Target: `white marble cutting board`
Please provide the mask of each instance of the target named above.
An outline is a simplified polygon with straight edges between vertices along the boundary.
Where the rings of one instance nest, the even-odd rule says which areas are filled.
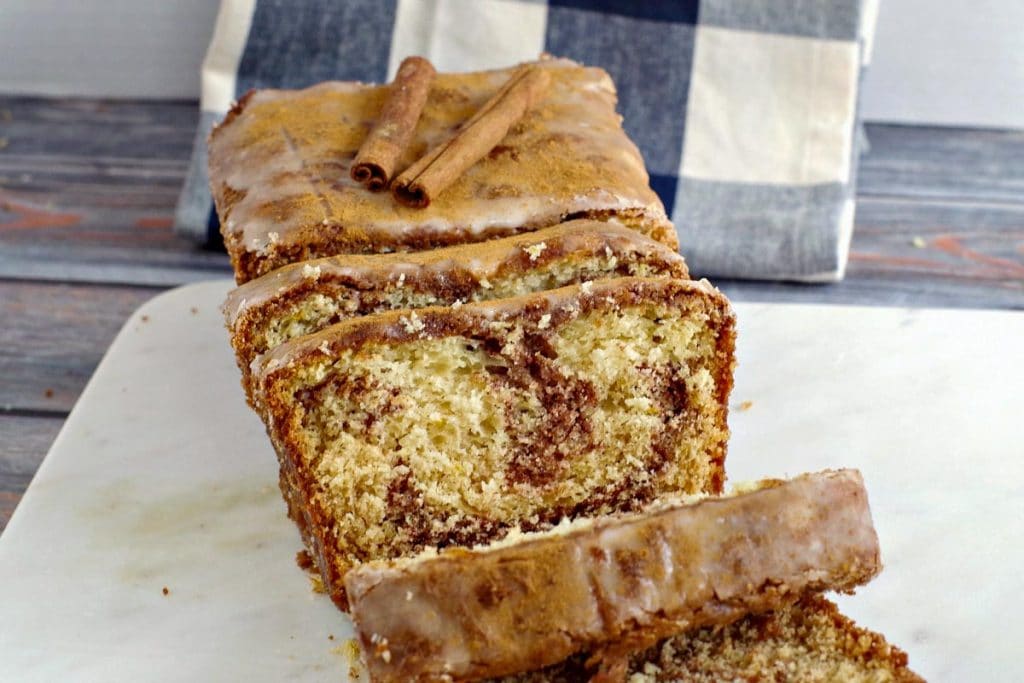
[[[231,284],[223,281],[185,287],[155,298],[131,317],[90,382],[0,540],[0,681],[345,681],[350,661],[339,650],[352,628],[325,596],[314,594],[293,556],[301,546],[276,490],[276,463],[259,421],[246,407],[217,307]],[[732,480],[787,475],[828,467],[858,466],[864,473],[887,565],[880,579],[840,602],[848,614],[910,652],[912,667],[931,681],[1024,681],[1024,411],[1024,314],[1020,313],[740,304],[739,368],[730,417],[734,433],[727,467]]]

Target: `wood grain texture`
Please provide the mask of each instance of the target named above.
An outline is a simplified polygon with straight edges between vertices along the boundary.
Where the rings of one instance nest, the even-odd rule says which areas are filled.
[[[1024,203],[1024,131],[1009,131],[868,124],[866,130],[868,149],[861,159],[857,177],[859,195],[873,197],[928,198],[945,200]]]
[[[35,473],[64,422],[63,417],[32,417],[0,415],[0,441],[3,445],[0,457],[0,533],[4,529],[14,509]]]
[[[173,210],[186,172],[198,115],[194,102],[116,102],[0,97],[0,276],[28,279],[122,283],[167,286],[217,277],[231,272],[223,253],[205,250],[172,233]]]
[[[0,412],[39,412],[63,416],[70,410],[114,337],[132,311],[158,292],[151,289],[0,281],[0,318],[4,326],[0,350]]]
[[[757,302],[856,305],[875,306],[879,305],[912,308],[990,308],[1023,309],[1020,293],[995,294],[987,284],[929,280],[910,274],[891,273],[870,279],[849,278],[839,283],[825,285],[777,282],[771,283],[756,283],[734,280],[716,280],[715,284],[734,302]]]
[[[861,279],[883,274],[913,274],[921,277],[932,276],[945,281],[988,284],[996,292],[1017,294],[1009,300],[1018,307],[1024,302],[1024,262],[1024,207],[949,201],[880,200],[865,198],[859,202],[856,235],[850,255],[850,279]]]
[[[756,283],[721,280],[715,281],[728,295],[739,301],[781,301],[925,307],[963,307],[1024,309],[1024,207],[1001,204],[965,203],[956,201],[861,198],[858,202],[855,233],[852,242],[846,278],[842,282],[826,285],[810,285],[779,283]]]
[[[168,224],[188,162],[198,112],[190,103],[143,103],[21,98],[0,98],[0,129],[5,140],[0,156],[0,184],[6,193],[28,199],[53,214],[77,217],[77,226],[92,217],[75,213],[75,207],[90,208],[115,219],[110,227],[124,226],[133,227],[141,216]],[[23,223],[19,229],[58,227],[51,224]]]

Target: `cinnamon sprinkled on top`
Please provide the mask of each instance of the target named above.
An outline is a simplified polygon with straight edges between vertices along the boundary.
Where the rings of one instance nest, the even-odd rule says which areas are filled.
[[[228,249],[237,268],[240,260],[268,261],[267,267],[247,267],[239,281],[296,259],[339,253],[374,253],[480,240],[490,236],[553,225],[574,214],[632,215],[650,225],[670,227],[662,205],[650,187],[641,155],[622,129],[613,85],[606,72],[564,60],[544,60],[535,65],[550,75],[551,83],[542,101],[514,126],[497,147],[463,173],[426,209],[408,209],[383,193],[369,193],[349,176],[351,164],[369,129],[379,117],[388,93],[388,87],[330,81],[299,91],[263,90],[250,94],[236,105],[210,137],[210,179]],[[469,118],[508,81],[512,69],[436,76],[413,138],[397,167],[407,167]],[[278,233],[272,245],[269,232]]]

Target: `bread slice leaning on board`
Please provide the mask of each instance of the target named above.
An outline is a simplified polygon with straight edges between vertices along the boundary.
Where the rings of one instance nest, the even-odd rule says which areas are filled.
[[[351,613],[364,649],[372,680],[386,682],[441,679],[473,680],[545,667],[586,651],[594,668],[607,672],[624,668],[630,654],[651,646],[663,638],[700,627],[727,625],[746,615],[788,606],[806,593],[827,590],[849,591],[873,578],[881,568],[878,543],[860,474],[852,469],[808,474],[788,481],[768,480],[748,486],[733,494],[687,501],[661,500],[641,512],[582,519],[549,531],[517,535],[492,544],[425,553],[413,558],[365,563],[350,570],[345,579]]]

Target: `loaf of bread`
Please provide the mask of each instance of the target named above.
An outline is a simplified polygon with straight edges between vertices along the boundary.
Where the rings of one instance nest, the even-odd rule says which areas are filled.
[[[735,340],[735,320],[727,299],[705,281],[690,281],[674,230],[616,111],[615,85],[603,70],[547,57],[518,73],[530,87],[528,100],[504,108],[497,147],[485,135],[417,208],[401,205],[388,193],[370,193],[350,177],[355,156],[395,87],[335,81],[296,91],[262,90],[244,95],[209,137],[210,185],[238,284],[223,307],[248,399],[264,420],[280,461],[281,491],[327,592],[340,608],[352,611],[373,681],[502,680],[506,683],[734,681],[917,681],[902,652],[849,621],[815,590],[850,590],[879,571],[878,547],[859,474],[843,470],[772,482],[722,497]],[[388,174],[403,170],[462,127],[496,94],[518,89],[511,69],[433,77],[420,115],[410,114]]]
[[[879,549],[861,476],[854,469],[805,475],[789,481],[768,480],[734,495],[687,502],[664,500],[641,512],[593,518],[471,549],[432,550],[413,558],[365,563],[351,570],[344,579],[348,598],[371,678],[378,683],[441,680],[475,680],[553,665],[579,652],[590,652],[590,664],[608,675],[626,669],[629,653],[651,646],[664,637],[707,625],[726,625],[743,616],[791,604],[807,591],[849,590],[871,579],[880,569]]]
[[[706,282],[642,278],[617,278],[490,302],[380,313],[352,319],[281,345],[263,356],[255,375],[268,429],[281,460],[285,496],[333,599],[347,608],[343,577],[351,567],[367,561],[410,556],[430,547],[467,546],[498,540],[511,530],[543,530],[565,518],[635,510],[665,495],[721,492],[727,436],[727,402],[732,383],[735,320],[727,299]]]
[[[572,218],[616,219],[675,249],[678,238],[656,194],[651,189],[642,158],[621,127],[614,85],[606,72],[557,58],[536,63],[551,77],[546,94],[483,159],[474,164],[426,208],[414,209],[397,204],[388,193],[370,193],[349,177],[353,158],[384,105],[389,88],[350,82],[328,82],[298,91],[264,90],[249,93],[236,104],[209,137],[209,176],[223,235],[239,284],[286,264],[344,253],[386,253],[476,242],[558,224]],[[398,166],[404,169],[473,115],[514,74],[515,69],[436,75],[410,145]]]
[[[252,398],[251,363],[257,356],[290,339],[315,332],[349,317],[396,309],[408,309],[505,298],[603,278],[625,276],[689,278],[685,262],[677,252],[614,221],[606,222],[582,219],[520,235],[485,242],[426,251],[367,256],[345,255],[285,266],[232,290],[223,307],[247,396]]]
[[[908,657],[903,651],[887,642],[883,636],[860,627],[839,612],[834,604],[819,594],[808,593],[794,604],[770,612],[749,615],[726,626],[709,626],[675,636],[630,658],[621,676],[605,676],[604,681],[636,683],[712,683],[735,682],[822,683],[924,683],[923,679],[908,668]],[[582,655],[542,670],[494,679],[490,683],[580,683],[592,679],[593,668],[588,666],[588,656]]]

